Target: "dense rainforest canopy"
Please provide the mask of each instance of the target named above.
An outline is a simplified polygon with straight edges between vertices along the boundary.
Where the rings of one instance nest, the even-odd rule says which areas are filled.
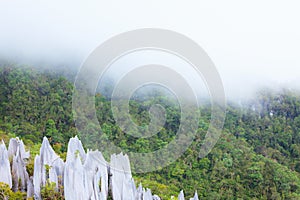
[[[173,195],[177,195],[182,188],[185,192],[187,197],[191,197],[197,191],[200,199],[300,199],[300,95],[295,91],[285,90],[275,91],[267,89],[259,91],[256,96],[241,105],[230,101],[227,107],[226,119],[222,135],[218,142],[209,155],[202,159],[198,157],[201,144],[209,125],[210,115],[209,103],[203,105],[199,108],[201,115],[197,134],[192,144],[182,156],[175,162],[166,167],[154,172],[142,174],[135,174],[135,179],[164,199],[168,199]],[[9,66],[1,66],[0,71],[0,138],[7,142],[9,138],[17,136],[24,140],[26,148],[30,149],[32,156],[29,161],[28,172],[32,174],[32,164],[43,137],[47,136],[57,153],[65,158],[66,146],[68,139],[76,135],[82,136],[76,130],[72,108],[72,100],[73,84],[68,77],[55,73],[41,71],[31,68],[20,68]],[[96,141],[104,137],[115,143],[125,151],[150,152],[164,146],[174,138],[179,127],[180,109],[177,103],[162,93],[155,93],[155,97],[133,98],[130,102],[130,113],[133,120],[138,124],[143,126],[149,123],[149,106],[158,103],[166,108],[166,122],[162,130],[156,135],[149,138],[138,138],[130,137],[117,126],[111,112],[111,100],[98,92],[95,98],[98,119],[104,134],[99,134],[96,125],[82,120],[90,138],[82,138]],[[86,148],[97,148],[97,142],[92,146],[86,146]],[[4,186],[0,186],[2,192]]]

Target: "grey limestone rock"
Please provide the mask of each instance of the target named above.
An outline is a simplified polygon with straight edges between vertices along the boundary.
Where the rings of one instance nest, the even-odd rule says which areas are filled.
[[[108,165],[103,156],[99,151],[88,151],[86,155],[85,152],[79,139],[77,137],[71,138],[68,147],[67,158],[65,167],[64,178],[64,186],[65,196],[66,200],[106,200],[108,195]]]
[[[34,174],[33,181],[34,191],[34,195],[35,199],[41,199],[40,195],[41,179],[41,175],[42,167],[40,163],[41,163],[40,160],[40,156],[38,155],[36,155],[34,163]]]
[[[85,190],[88,194],[88,198],[92,200],[105,200],[107,199],[108,191],[108,165],[105,160],[101,153],[98,151],[89,151],[87,154],[86,159],[84,164],[85,176]]]
[[[27,197],[33,197],[37,200],[41,200],[41,188],[48,182],[54,182],[58,188],[60,184],[64,186],[64,195],[66,200],[107,200],[110,189],[114,200],[161,200],[158,196],[152,194],[150,189],[144,189],[141,184],[136,188],[131,172],[130,164],[128,156],[121,153],[112,155],[110,165],[106,162],[102,154],[98,150],[85,152],[81,142],[77,137],[71,138],[69,142],[68,147],[66,163],[55,153],[46,137],[44,137],[40,150],[40,154],[35,156],[34,165],[34,176],[29,178],[26,169],[26,161],[29,157],[29,152],[26,152],[22,141],[17,138],[10,140],[8,151],[2,140],[0,147],[0,181],[7,183],[15,190],[27,191]],[[9,158],[12,158],[12,171],[10,167]],[[10,174],[14,174],[13,178]]]
[[[146,191],[144,188],[143,193],[143,200],[153,200],[153,198],[152,193],[150,189],[146,189]]]
[[[10,165],[8,154],[7,148],[6,147],[3,140],[2,142],[1,140],[0,147],[0,181],[1,182],[8,184],[11,189],[12,186],[12,179]]]
[[[30,177],[30,178],[27,183],[27,198],[35,196],[34,195],[34,190],[33,181],[33,177]]]
[[[123,153],[119,153],[121,154],[115,154],[111,155],[110,169],[111,177],[111,186],[113,198],[115,200],[120,200],[127,199],[129,198],[134,199],[135,193],[135,189],[132,188],[132,176],[131,172],[129,159],[127,155],[123,155]]]
[[[138,200],[142,200],[143,194],[143,188],[141,183],[140,183],[138,188],[137,189],[136,194],[136,198],[134,199]]]
[[[29,179],[28,172],[27,174],[26,167],[26,162],[30,155],[30,153],[25,151],[25,148],[22,140],[19,140],[19,138],[14,138],[10,140],[10,141],[8,149],[8,155],[12,160],[12,166],[11,173],[12,171],[13,188],[12,186],[13,191],[15,191],[19,190],[25,192],[27,188],[27,183]]]
[[[63,181],[64,162],[62,160],[54,151],[51,146],[47,138],[45,137],[44,137],[40,151],[40,155],[35,156],[34,173],[33,181],[34,191],[34,195],[36,199],[40,199],[40,190],[42,186],[45,186],[47,181],[55,183],[57,188],[59,187],[59,186]]]
[[[84,167],[82,163],[85,160],[86,156],[85,152],[82,145],[80,141],[77,137],[75,137],[70,139],[68,146],[67,157],[64,172],[64,191],[65,199],[68,200],[84,200],[88,199],[89,194],[87,190],[86,192],[85,184],[87,184],[88,180],[85,181],[86,174],[85,171]]]
[[[88,194],[86,190],[85,189],[84,180],[85,182],[85,173],[84,168],[82,164],[81,159],[79,156],[77,156],[71,159],[69,156],[69,160],[67,159],[65,167],[64,176],[64,189],[65,199],[68,200],[87,200],[88,198]]]
[[[86,154],[83,147],[81,142],[76,135],[75,137],[70,139],[68,144],[67,157],[67,162],[68,160],[70,161],[75,159],[75,156],[79,155],[81,160],[83,161],[81,162],[84,162],[86,158]]]
[[[190,200],[199,200],[197,192],[195,192],[195,194],[193,198],[190,198]]]
[[[155,195],[153,195],[153,200],[161,200],[159,196]]]
[[[123,185],[121,196],[122,196],[122,200],[134,200],[136,196],[136,190],[134,182],[132,178],[128,180],[124,180]]]
[[[21,140],[17,137],[15,138],[10,139],[9,145],[8,148],[8,154],[9,158],[11,158],[17,154],[18,152],[20,155],[21,159],[28,159],[30,156],[30,152],[26,152],[25,149],[25,147],[23,141]]]
[[[185,200],[184,194],[182,190],[181,190],[178,196],[178,200]]]

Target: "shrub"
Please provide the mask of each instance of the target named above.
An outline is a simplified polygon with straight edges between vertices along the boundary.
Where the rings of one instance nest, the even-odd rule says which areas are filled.
[[[13,192],[10,188],[8,184],[0,182],[0,199],[3,200],[24,200],[22,199],[26,200],[26,193],[18,191],[19,192]]]
[[[58,187],[60,188],[56,188],[56,184],[53,182],[51,182],[48,180],[45,186],[41,188],[41,196],[43,200],[63,200],[65,199],[63,195],[63,187],[61,186]]]

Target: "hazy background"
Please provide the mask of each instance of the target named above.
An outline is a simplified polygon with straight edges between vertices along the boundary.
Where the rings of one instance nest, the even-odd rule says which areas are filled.
[[[219,1],[201,1],[197,0],[185,1],[174,0],[130,1],[62,1],[10,1],[0,0],[0,55],[2,59],[18,62],[24,64],[44,66],[71,66],[77,69],[93,49],[112,36],[127,31],[140,28],[161,28],[173,30],[188,36],[202,46],[214,62],[223,80],[226,94],[228,98],[235,98],[239,99],[250,95],[259,87],[263,86],[278,87],[282,86],[300,88],[300,1],[253,0],[248,2],[235,0]]]

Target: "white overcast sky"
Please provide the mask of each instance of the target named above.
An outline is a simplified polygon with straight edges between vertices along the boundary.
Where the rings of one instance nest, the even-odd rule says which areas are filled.
[[[233,0],[212,0],[208,1],[192,0],[188,1],[170,0],[133,1],[129,0],[123,1],[112,0],[108,1],[28,1],[0,0],[0,56],[12,59],[21,59],[28,63],[45,60],[70,62],[72,59],[79,66],[93,49],[112,36],[127,31],[140,28],[161,28],[173,30],[183,34],[195,41],[205,50],[214,62],[223,80],[227,97],[242,97],[247,95],[260,85],[274,86],[285,85],[300,87],[300,1],[254,0],[249,1]]]

